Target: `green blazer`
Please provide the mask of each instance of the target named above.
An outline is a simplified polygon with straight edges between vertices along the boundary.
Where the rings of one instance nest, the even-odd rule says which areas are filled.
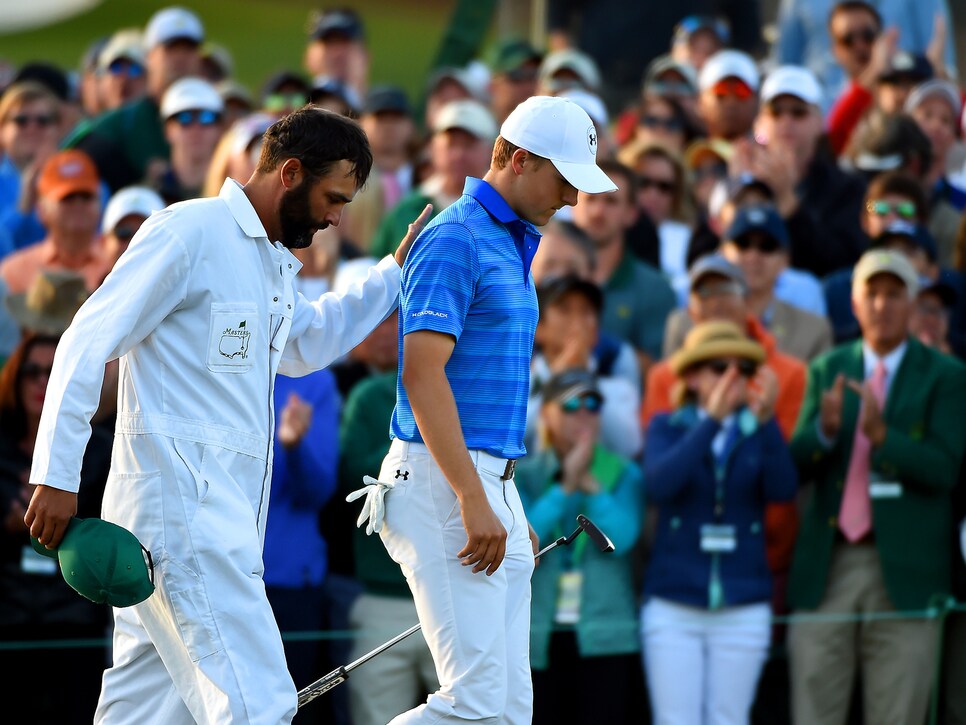
[[[887,591],[896,610],[923,609],[934,595],[948,593],[950,584],[951,491],[955,486],[966,440],[966,365],[911,338],[888,392],[884,414],[888,430],[884,443],[872,452],[871,469],[891,490],[889,496],[872,498],[873,527]],[[788,596],[792,607],[810,609],[818,607],[826,590],[831,553],[838,528],[838,517],[860,405],[859,396],[846,388],[841,429],[831,447],[824,446],[818,435],[821,394],[832,386],[838,372],[856,381],[864,378],[862,340],[841,344],[810,363],[805,396],[790,448],[804,480],[815,482],[803,516],[790,575]]]

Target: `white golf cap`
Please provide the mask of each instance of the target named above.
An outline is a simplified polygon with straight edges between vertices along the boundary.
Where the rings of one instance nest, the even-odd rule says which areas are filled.
[[[135,214],[148,218],[153,212],[163,210],[166,205],[162,198],[152,189],[142,186],[129,186],[121,189],[113,194],[105,208],[102,220],[102,231],[106,234],[112,232],[120,221],[129,215]]]
[[[161,118],[167,119],[176,114],[186,110],[206,110],[219,113],[223,111],[224,103],[220,94],[213,84],[200,78],[192,77],[186,77],[176,81],[165,91],[161,105]]]
[[[610,123],[608,111],[600,96],[581,88],[574,88],[561,91],[558,96],[572,101],[581,107],[592,119],[599,127],[608,127]]]
[[[931,79],[914,87],[905,101],[903,111],[910,113],[919,107],[925,100],[935,97],[943,100],[952,108],[954,118],[959,117],[962,109],[962,99],[958,87],[950,81],[939,79]]]
[[[705,63],[699,75],[698,84],[701,91],[707,90],[722,80],[731,77],[738,78],[754,90],[758,90],[760,78],[759,72],[755,63],[751,56],[744,52],[731,49],[725,49],[713,54]]]
[[[172,6],[157,11],[150,19],[145,30],[145,47],[149,49],[161,44],[167,43],[180,39],[185,39],[201,44],[204,40],[204,31],[202,23],[196,14],[182,7]]]
[[[548,96],[533,96],[518,105],[503,123],[499,134],[507,141],[538,156],[549,159],[568,182],[580,191],[591,194],[616,191],[617,187],[611,180],[596,164],[596,154],[598,146],[597,130],[589,115],[579,105],[567,99]]]
[[[120,59],[125,59],[140,65],[144,65],[145,55],[142,35],[139,29],[127,28],[114,33],[98,55],[97,67],[99,71],[106,71],[113,62]]]
[[[544,86],[552,86],[554,76],[560,71],[569,71],[576,75],[583,86],[591,91],[600,88],[600,73],[597,65],[591,56],[575,49],[568,48],[550,53],[543,60],[539,69],[539,79]]]
[[[478,138],[491,143],[495,140],[497,133],[496,121],[490,111],[482,104],[476,101],[466,99],[452,101],[443,106],[438,113],[433,125],[433,132],[438,133],[452,129],[459,129],[467,132]]]
[[[888,249],[872,249],[865,252],[860,258],[853,269],[852,282],[852,291],[853,297],[858,294],[869,279],[878,274],[888,273],[896,277],[905,284],[910,298],[914,298],[918,294],[919,284],[919,277],[911,263],[905,255],[899,251]]]
[[[821,85],[815,75],[805,67],[793,65],[785,65],[775,69],[766,76],[761,88],[761,101],[765,104],[782,95],[791,95],[811,105],[819,105],[823,96]]]

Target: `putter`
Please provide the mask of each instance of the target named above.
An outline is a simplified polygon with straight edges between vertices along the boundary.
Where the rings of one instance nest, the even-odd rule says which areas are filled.
[[[346,681],[351,671],[408,637],[420,629],[422,625],[418,623],[350,663],[339,667],[304,688],[298,692],[298,705],[299,709],[312,700]],[[554,548],[571,544],[581,532],[585,532],[601,553],[614,552],[614,545],[604,533],[584,515],[580,513],[577,517],[578,527],[568,536],[562,536],[536,553],[535,560]]]

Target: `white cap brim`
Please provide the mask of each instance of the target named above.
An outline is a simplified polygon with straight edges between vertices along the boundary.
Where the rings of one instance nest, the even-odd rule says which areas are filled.
[[[568,182],[581,192],[593,194],[617,191],[617,187],[614,183],[596,164],[589,164],[551,160],[555,167]]]

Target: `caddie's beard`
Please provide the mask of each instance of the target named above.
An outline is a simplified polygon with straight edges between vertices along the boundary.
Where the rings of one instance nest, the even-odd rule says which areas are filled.
[[[303,249],[310,246],[315,232],[328,227],[328,222],[314,220],[311,216],[309,197],[313,185],[307,177],[295,187],[286,192],[283,196],[280,205],[281,242],[287,249]]]

